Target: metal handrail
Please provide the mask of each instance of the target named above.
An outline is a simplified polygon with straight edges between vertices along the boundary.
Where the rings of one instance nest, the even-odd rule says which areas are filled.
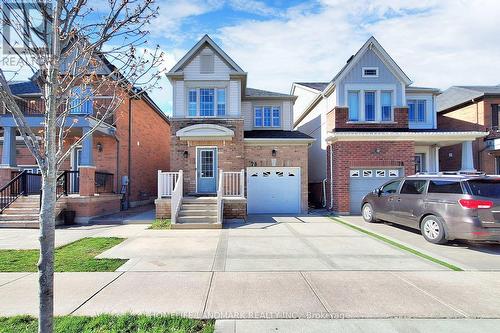
[[[19,174],[12,179],[5,185],[0,189],[0,214],[14,202],[19,196],[24,195],[26,191],[25,186],[26,182],[22,180],[26,178],[26,169]]]

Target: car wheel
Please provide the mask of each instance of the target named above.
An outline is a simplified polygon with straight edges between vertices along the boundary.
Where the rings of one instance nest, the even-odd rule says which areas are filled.
[[[421,224],[421,232],[424,238],[429,242],[436,244],[445,244],[447,241],[445,237],[445,233],[444,226],[443,222],[437,217],[433,215],[429,215],[424,218]]]
[[[362,216],[364,220],[365,221],[371,223],[376,222],[376,220],[374,217],[374,213],[372,205],[369,203],[365,203],[362,207]]]

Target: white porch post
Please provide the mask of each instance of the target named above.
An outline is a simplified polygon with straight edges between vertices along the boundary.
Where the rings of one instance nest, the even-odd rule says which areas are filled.
[[[462,143],[462,152],[461,167],[461,171],[475,171],[473,157],[473,142],[471,141],[466,141]]]
[[[439,172],[439,151],[440,147],[436,145],[434,145],[430,147],[430,149],[429,154],[430,152],[429,161],[429,172]]]

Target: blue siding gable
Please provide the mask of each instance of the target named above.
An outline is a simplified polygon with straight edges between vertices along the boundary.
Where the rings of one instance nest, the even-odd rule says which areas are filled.
[[[351,68],[337,85],[338,93],[338,105],[345,106],[347,101],[345,99],[345,84],[376,84],[395,85],[396,106],[401,106],[405,105],[403,98],[403,82],[398,77],[397,78],[372,49],[368,49],[361,57],[357,63]],[[362,67],[378,67],[378,77],[362,77]]]

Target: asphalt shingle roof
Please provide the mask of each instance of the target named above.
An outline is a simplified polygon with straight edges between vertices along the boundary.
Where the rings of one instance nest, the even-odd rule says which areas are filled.
[[[329,82],[297,82],[297,84],[304,86],[320,91],[322,91],[328,86]]]
[[[251,131],[244,131],[244,138],[247,139],[302,139],[313,139],[310,136],[298,131],[273,130],[253,130]]]
[[[437,97],[437,106],[438,112],[446,110],[476,98],[482,97],[486,95],[500,95],[500,85],[495,86],[453,86],[449,88]]]
[[[279,93],[268,91],[258,89],[250,88],[246,88],[245,92],[245,96],[248,97],[279,97],[290,98],[294,97],[294,96],[287,94]]]
[[[9,86],[13,95],[33,94],[37,94],[40,93],[40,88],[32,81],[28,81],[24,82],[18,82],[9,84]]]

